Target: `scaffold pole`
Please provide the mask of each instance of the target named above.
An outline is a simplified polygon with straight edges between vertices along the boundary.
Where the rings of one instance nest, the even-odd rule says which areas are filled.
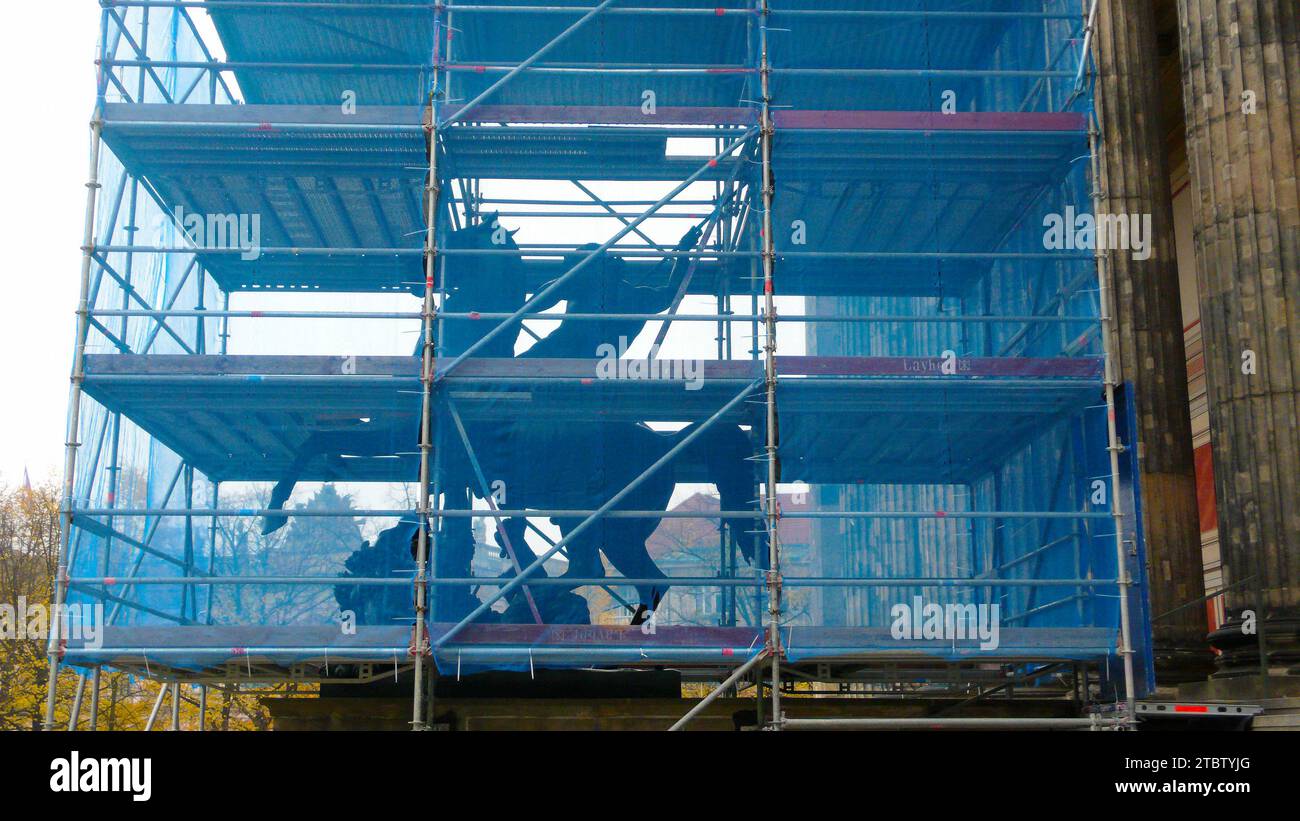
[[[102,143],[104,95],[107,71],[101,68],[98,84],[98,96],[90,125],[91,141],[82,250],[79,296],[64,460],[60,539],[53,599],[53,612],[49,622],[47,698],[43,728],[48,731],[54,730],[61,651],[61,623],[67,588],[68,558],[73,522],[77,455],[80,444],[80,414],[85,373],[85,360],[90,314],[90,286],[96,223],[96,209],[100,186],[99,168]],[[101,58],[105,56],[108,10],[101,15],[99,49]]]
[[[1122,660],[1126,708],[1125,721],[1130,728],[1136,726],[1136,681],[1134,671],[1130,605],[1131,581],[1125,537],[1123,502],[1120,486],[1120,454],[1126,450],[1118,431],[1116,393],[1117,381],[1115,339],[1116,333],[1113,288],[1111,281],[1107,252],[1102,243],[1097,243],[1096,257],[1099,285],[1099,301],[1104,367],[1104,390],[1107,413],[1107,436],[1111,485],[1110,504],[1115,536],[1116,571],[1120,619],[1120,645],[1117,650]],[[1101,189],[1100,148],[1101,135],[1094,117],[1089,126],[1089,144],[1091,156],[1091,192],[1094,214],[1101,215],[1105,206]],[[1093,0],[1088,25],[1093,26],[1097,0]],[[1085,53],[1081,59],[1086,63],[1089,56]]]
[[[421,401],[419,444],[419,518],[414,589],[415,619],[412,634],[411,652],[414,660],[412,730],[427,730],[425,696],[426,677],[428,592],[427,581],[432,526],[430,482],[430,459],[432,448],[432,422],[435,352],[434,329],[438,307],[435,303],[435,276],[437,261],[437,218],[440,188],[437,157],[439,129],[437,108],[440,74],[436,65],[440,49],[441,9],[434,12],[434,66],[428,100],[428,124],[427,128],[428,176],[425,189],[425,283],[422,308]],[[429,699],[433,695],[429,686]]]
[[[765,343],[764,348],[765,357],[766,467],[766,525],[769,542],[769,566],[767,576],[767,591],[769,608],[768,653],[771,657],[772,703],[772,728],[779,729],[781,724],[780,665],[782,652],[780,631],[781,607],[781,555],[778,531],[780,514],[777,493],[779,477],[777,416],[776,319],[774,277],[775,250],[772,214],[775,191],[772,163],[774,129],[771,111],[770,66],[768,27],[770,12],[768,0],[762,0],[759,26],[760,44],[761,119],[762,187],[763,208],[762,223]]]

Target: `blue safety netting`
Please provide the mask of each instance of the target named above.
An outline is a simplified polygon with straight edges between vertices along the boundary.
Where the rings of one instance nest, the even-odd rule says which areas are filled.
[[[407,659],[414,625],[413,587],[421,529],[422,307],[426,286],[430,133],[437,142],[428,446],[430,641],[440,667],[714,665],[741,662],[765,644],[773,534],[780,545],[782,647],[791,661],[1086,661],[1112,668],[1120,645],[1114,495],[1137,501],[1131,484],[1111,487],[1097,263],[1083,236],[1048,229],[1092,212],[1091,92],[1083,69],[1084,10],[1069,0],[774,1],[767,16],[750,0],[645,0],[593,14],[521,0],[464,8],[394,1],[328,9],[210,0],[204,10],[116,8],[106,16],[103,190],[79,464],[71,601],[108,605],[107,649],[69,648],[74,661],[204,668]],[[901,635],[935,606],[970,631],[996,620],[999,637]],[[763,247],[771,230],[775,337],[769,337]],[[770,164],[763,151],[763,67],[769,68]],[[768,431],[777,445],[776,497],[768,498]],[[1133,633],[1143,652],[1147,627],[1138,592]],[[1139,569],[1143,544],[1130,525],[1124,541]],[[770,345],[776,382],[770,409],[764,370]]]

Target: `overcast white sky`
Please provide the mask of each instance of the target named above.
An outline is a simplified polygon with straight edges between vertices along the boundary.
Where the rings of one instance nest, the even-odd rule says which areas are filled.
[[[61,471],[67,391],[78,282],[88,164],[89,122],[94,92],[94,59],[100,9],[96,0],[58,0],[54,2],[6,5],[6,24],[0,27],[0,70],[6,78],[0,141],[8,178],[5,195],[0,198],[0,236],[5,252],[6,269],[0,283],[0,343],[7,365],[0,397],[0,484],[21,483],[25,465],[34,481]]]

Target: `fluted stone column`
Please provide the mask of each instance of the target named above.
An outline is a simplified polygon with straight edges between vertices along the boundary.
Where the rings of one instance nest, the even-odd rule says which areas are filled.
[[[1162,126],[1154,10],[1150,0],[1100,0],[1096,38],[1099,80],[1097,107],[1102,137],[1102,206],[1109,215],[1151,215],[1150,257],[1141,261],[1129,250],[1111,250],[1108,260],[1115,287],[1114,305],[1122,379],[1134,385],[1138,424],[1138,448],[1152,615],[1161,617],[1153,626],[1158,681],[1163,683],[1203,677],[1211,668],[1205,608],[1191,603],[1205,595],[1184,342],[1167,147]]]
[[[1300,654],[1300,311],[1300,216],[1297,205],[1297,151],[1300,146],[1300,45],[1297,40],[1297,0],[1178,0],[1196,248],[1220,535],[1228,585],[1239,584],[1227,597],[1230,610],[1250,609],[1262,618],[1273,671],[1296,670]],[[1235,619],[1215,635],[1225,673],[1256,665],[1257,643]]]

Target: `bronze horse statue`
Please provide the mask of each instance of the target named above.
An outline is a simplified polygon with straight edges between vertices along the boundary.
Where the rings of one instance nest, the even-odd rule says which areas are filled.
[[[514,415],[506,422],[465,421],[482,476],[506,483],[510,509],[596,509],[698,428],[699,422],[673,434],[655,431],[642,422],[540,420]],[[657,313],[672,304],[688,265],[683,255],[664,260],[647,275],[636,276],[622,258],[605,254],[556,290],[537,311],[564,300],[570,313],[611,313],[610,320],[565,321],[523,355],[530,358],[593,358],[599,345],[638,335],[647,321],[617,318],[616,313]],[[708,481],[718,488],[722,510],[755,511],[754,445],[740,426],[718,424],[700,434],[677,458],[644,480],[614,510],[667,510],[685,460],[702,465]],[[632,621],[639,624],[661,602],[671,583],[650,557],[646,545],[660,518],[602,518],[567,543],[568,577],[585,580],[605,577],[601,552],[624,578],[663,580],[636,586],[639,601]],[[446,256],[443,311],[450,313],[512,313],[528,301],[521,254]],[[377,416],[346,429],[312,431],[272,495],[269,509],[282,510],[301,474],[316,460],[338,455],[385,456],[410,447],[412,419]],[[365,546],[350,558],[345,576],[386,575],[414,569],[413,547],[418,525],[406,521]],[[468,510],[474,495],[483,496],[473,461],[452,435],[440,454],[440,485],[446,496],[443,509]],[[443,517],[432,562],[438,577],[468,578],[475,545],[469,517]],[[409,595],[394,596],[395,589],[341,585],[335,591],[341,605],[358,613],[360,620],[387,620],[381,614],[410,614]],[[480,224],[448,234],[444,247],[520,251],[511,234],[503,231],[493,214]],[[585,607],[575,607],[571,591],[559,586],[533,586],[529,591],[546,622],[585,622]],[[480,341],[498,323],[445,320],[439,357],[454,357]],[[730,543],[751,563],[766,563],[765,536],[751,518],[733,517],[726,520]],[[457,619],[479,603],[466,587],[438,587],[435,596],[435,619]],[[480,346],[474,356],[501,358],[514,356],[519,323]],[[506,528],[519,567],[526,567],[537,558],[525,544],[521,519]],[[551,519],[566,538],[583,520],[577,517]],[[287,519],[270,513],[263,522],[265,534],[280,528]],[[508,603],[507,619],[522,619],[519,594]],[[693,227],[677,247],[689,251],[701,234]],[[567,271],[583,256],[566,258]]]

